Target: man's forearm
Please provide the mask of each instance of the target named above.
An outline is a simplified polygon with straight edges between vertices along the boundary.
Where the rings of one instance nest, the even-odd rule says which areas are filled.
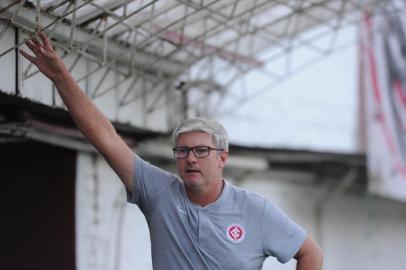
[[[117,136],[115,131],[111,123],[95,105],[91,101],[80,88],[68,71],[67,70],[56,77],[53,81],[69,112],[78,127],[89,141],[99,149],[102,148],[103,144],[110,140],[106,140],[111,136]]]
[[[53,81],[59,92],[75,123],[90,143],[95,146],[100,153],[104,156],[110,165],[120,177],[127,189],[131,190],[132,186],[132,174],[133,176],[132,161],[133,153],[131,150],[117,134],[112,124],[92,102],[79,87],[71,75],[67,72],[63,72],[58,78]]]

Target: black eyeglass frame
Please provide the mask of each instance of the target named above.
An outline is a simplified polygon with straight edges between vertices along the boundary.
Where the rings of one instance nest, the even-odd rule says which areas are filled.
[[[208,146],[201,145],[199,146],[191,147],[183,146],[179,147],[175,147],[172,149],[174,154],[175,158],[180,159],[187,159],[189,155],[190,151],[192,151],[193,155],[197,158],[204,158],[209,156],[211,151],[211,150],[220,151],[224,151],[224,149],[219,148],[215,148]],[[207,155],[203,156],[199,156],[196,152],[196,148],[197,150],[199,148],[205,148],[209,151],[207,151]],[[185,157],[180,157],[176,155],[176,154],[179,149],[183,149],[187,150],[187,155],[186,153]]]

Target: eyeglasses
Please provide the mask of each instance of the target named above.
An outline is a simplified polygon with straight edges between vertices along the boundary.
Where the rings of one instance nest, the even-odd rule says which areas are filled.
[[[214,148],[207,146],[203,146],[189,147],[183,146],[185,147],[174,147],[173,150],[174,156],[179,159],[186,159],[188,156],[190,151],[192,151],[195,157],[198,158],[204,158],[209,156],[211,150],[222,151],[224,150],[222,149]]]

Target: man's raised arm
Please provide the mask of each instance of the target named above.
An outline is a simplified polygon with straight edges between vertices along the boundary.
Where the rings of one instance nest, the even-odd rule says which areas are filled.
[[[65,66],[61,59],[52,47],[50,41],[44,33],[39,33],[40,40],[34,37],[26,43],[34,55],[33,56],[22,50],[20,51],[22,55],[38,67],[38,69],[54,83],[68,110],[75,123],[90,143],[93,144],[104,157],[119,176],[128,190],[132,190],[133,160],[133,152],[119,136],[110,122],[102,113],[81,90]]]

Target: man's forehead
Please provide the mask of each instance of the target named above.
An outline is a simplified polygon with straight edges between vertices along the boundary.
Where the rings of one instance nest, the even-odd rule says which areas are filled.
[[[194,140],[205,140],[209,139],[212,143],[214,143],[213,138],[213,136],[207,132],[203,131],[191,131],[189,132],[180,133],[176,139],[176,143],[178,143],[180,139],[185,139],[186,137],[191,138]]]
[[[197,136],[201,134],[206,134],[211,137],[211,134],[205,131],[197,130],[195,131],[189,131],[183,132],[178,135],[178,138],[182,136],[183,135],[191,135],[191,136],[195,135]]]

